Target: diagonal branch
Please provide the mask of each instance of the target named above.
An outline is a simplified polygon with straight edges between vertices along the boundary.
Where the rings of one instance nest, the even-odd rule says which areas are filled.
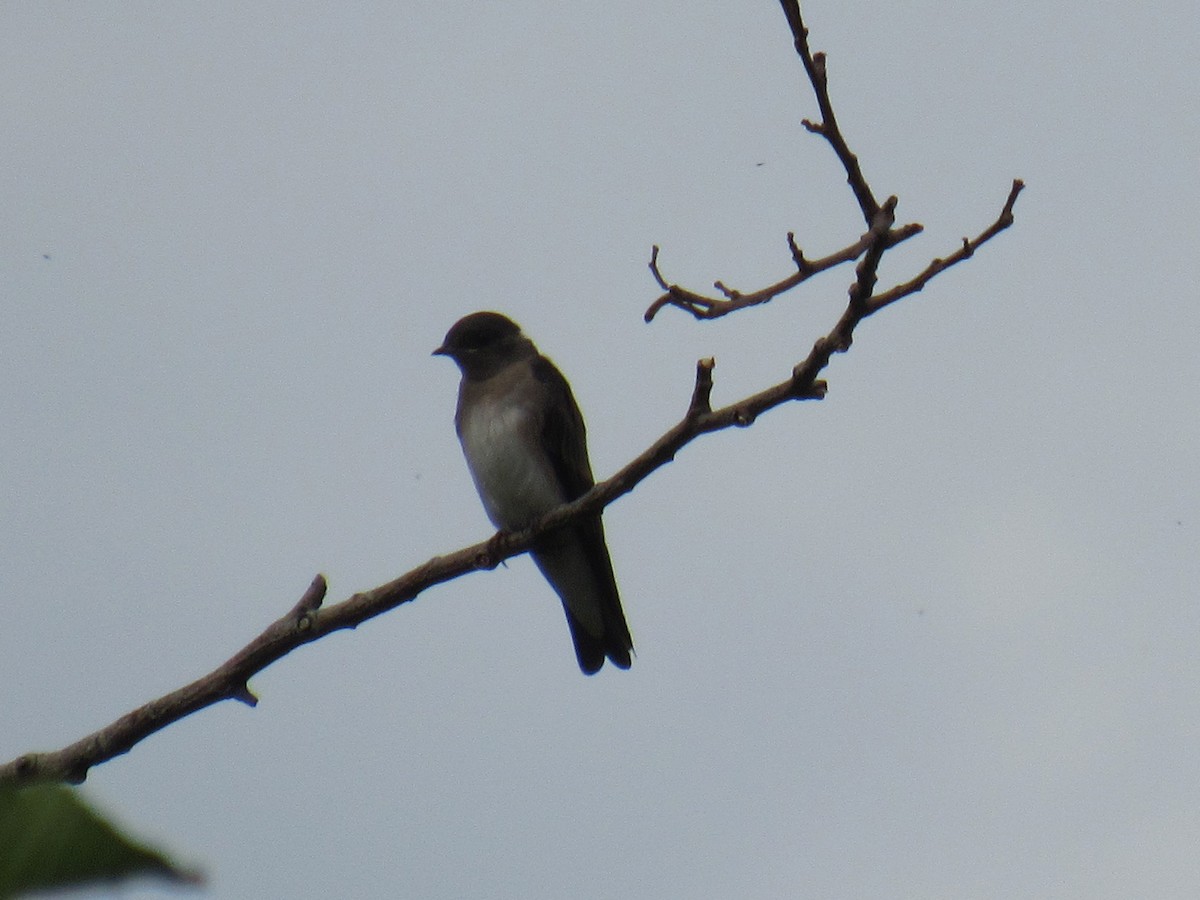
[[[714,411],[711,407],[713,359],[698,361],[694,388],[684,417],[630,463],[571,503],[553,510],[527,530],[512,533],[502,532],[485,541],[430,560],[390,582],[325,608],[326,579],[319,574],[293,608],[222,665],[194,682],[135,709],[109,725],[60,750],[25,754],[0,767],[0,785],[49,780],[82,783],[91,767],[129,751],[144,738],[193,713],[226,700],[238,700],[254,707],[258,701],[247,685],[251,677],[303,645],[342,629],[350,629],[416,598],[427,589],[477,569],[490,568],[529,549],[538,536],[578,518],[598,512],[633,489],[698,437],[715,431],[752,425],[761,414],[793,400],[822,399],[828,386],[817,377],[835,354],[850,349],[854,330],[861,321],[904,296],[918,291],[938,273],[970,256],[974,249],[1012,224],[1012,208],[1023,184],[1016,180],[1001,216],[984,232],[946,260],[935,260],[918,278],[878,295],[873,294],[878,262],[889,244],[896,199],[891,197],[879,210],[871,230],[865,235],[866,249],[849,292],[849,303],[835,326],[815,343],[808,356],[794,367],[788,379]]]
[[[321,606],[326,590],[325,578],[318,574],[300,601],[224,664],[196,681],[131,711],[109,725],[60,750],[25,754],[0,767],[0,785],[52,781],[83,782],[90,768],[124,753],[148,736],[193,713],[226,700],[239,700],[253,706],[258,702],[247,684],[251,677],[299,647],[339,630],[352,628],[416,598],[427,589],[477,569],[490,568],[527,550],[540,535],[575,519],[598,512],[673,459],[678,451],[701,435],[731,427],[746,427],[761,413],[791,400],[820,399],[826,386],[813,378],[793,378],[716,411],[708,407],[712,386],[712,359],[698,362],[693,394],[684,418],[627,465],[575,501],[553,510],[527,530],[513,533],[501,532],[492,538],[444,556],[435,557],[390,582],[327,607]]]
[[[684,417],[630,463],[575,501],[550,512],[529,529],[514,533],[501,532],[488,540],[432,559],[392,581],[322,609],[326,586],[324,576],[318,575],[298,603],[223,665],[188,685],[136,709],[106,727],[58,751],[26,754],[0,767],[0,784],[50,780],[82,783],[91,767],[124,753],[149,735],[192,713],[225,700],[238,700],[254,705],[257,701],[247,685],[250,678],[297,648],[333,632],[354,627],[414,599],[428,588],[481,568],[490,568],[528,549],[540,535],[577,518],[597,512],[630,491],[699,436],[728,428],[750,426],[761,414],[793,400],[822,399],[827,385],[817,378],[834,353],[849,348],[854,327],[871,312],[864,304],[852,301],[831,332],[816,342],[807,359],[794,367],[790,378],[724,407],[711,409],[713,360],[704,358],[697,365],[695,385]],[[884,244],[891,222],[890,215],[879,215],[871,234],[876,244]],[[868,246],[858,283],[873,279],[868,261],[878,257]]]
[[[921,290],[932,278],[960,262],[1013,223],[1013,207],[1024,184],[1015,180],[1002,212],[991,226],[945,259],[935,259],[914,278],[879,294],[876,289],[878,267],[885,251],[922,230],[916,223],[895,228],[896,197],[879,206],[840,132],[828,97],[823,54],[810,54],[797,0],[780,0],[817,98],[823,121],[805,126],[827,139],[842,162],[869,229],[855,243],[820,260],[806,260],[791,234],[788,239],[797,272],[761,291],[743,294],[716,283],[725,298],[707,298],[667,283],[658,268],[656,246],[650,268],[664,293],[646,312],[647,321],[666,304],[681,307],[699,318],[716,318],[740,308],[763,303],[825,269],[858,259],[846,307],[831,330],[815,342],[807,357],[795,365],[787,379],[726,406],[712,409],[713,359],[701,359],[697,365],[694,388],[682,419],[626,466],[570,504],[554,509],[526,531],[497,534],[488,540],[430,560],[390,582],[325,608],[326,580],[319,574],[296,604],[225,663],[190,684],[139,707],[105,727],[58,751],[28,753],[0,766],[0,786],[44,780],[82,782],[92,767],[127,752],[148,736],[193,713],[228,699],[256,705],[248,679],[294,650],[338,630],[352,628],[412,600],[431,587],[480,568],[492,568],[508,558],[524,552],[544,533],[581,517],[595,514],[634,488],[699,436],[724,429],[751,426],[759,415],[791,401],[824,398],[827,384],[817,378],[835,353],[849,350],[857,324],[895,301]]]
[[[856,199],[865,222],[869,227],[874,219],[879,207],[862,171],[857,157],[850,149],[840,130],[829,96],[825,53],[812,54],[808,44],[808,30],[803,21],[798,0],[781,0],[782,7],[793,35],[795,50],[800,57],[816,98],[821,116],[819,123],[805,119],[802,123],[807,130],[824,137],[831,146],[847,174],[847,181]]]
[[[1005,203],[997,219],[974,239],[963,238],[961,247],[946,258],[936,258],[923,270],[910,280],[897,285],[871,299],[871,312],[875,312],[887,305],[922,290],[932,278],[949,268],[971,257],[976,249],[1013,224],[1014,220],[1013,209],[1018,196],[1025,186],[1021,179],[1014,179]]]

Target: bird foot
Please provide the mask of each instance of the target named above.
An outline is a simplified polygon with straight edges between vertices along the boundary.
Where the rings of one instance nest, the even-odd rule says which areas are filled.
[[[487,541],[485,550],[478,554],[475,561],[477,568],[490,570],[495,568],[499,565],[505,565],[503,545],[511,532],[499,530]]]

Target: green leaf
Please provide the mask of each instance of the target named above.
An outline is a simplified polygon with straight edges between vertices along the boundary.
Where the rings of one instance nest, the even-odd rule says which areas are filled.
[[[198,884],[202,881],[197,873],[182,869],[163,854],[124,835],[89,806],[76,790],[61,785],[46,784],[22,788],[0,788],[0,900],[5,900],[30,891],[116,882],[141,875],[161,877],[175,883]]]

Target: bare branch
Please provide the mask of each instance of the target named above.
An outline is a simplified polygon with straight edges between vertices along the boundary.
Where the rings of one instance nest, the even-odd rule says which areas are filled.
[[[29,783],[40,780],[83,782],[90,767],[125,753],[144,738],[192,713],[226,699],[236,699],[253,706],[258,702],[247,686],[248,678],[300,644],[317,637],[311,625],[326,591],[325,578],[318,574],[298,603],[231,659],[206,676],[134,710],[102,729],[56,752],[26,754],[0,767],[0,785]]]
[[[709,358],[698,362],[695,389],[684,418],[620,471],[573,502],[553,510],[528,529],[520,532],[499,532],[489,540],[432,559],[392,581],[331,606],[321,607],[327,584],[319,574],[299,602],[223,665],[196,681],[136,709],[102,729],[58,751],[25,754],[0,767],[0,785],[52,781],[83,782],[90,768],[124,753],[145,738],[181,718],[225,700],[236,699],[254,706],[257,702],[247,685],[251,677],[301,646],[338,630],[352,628],[418,597],[425,589],[525,552],[540,535],[584,515],[595,514],[671,460],[681,448],[704,433],[751,424],[760,413],[792,400],[821,399],[826,385],[812,378],[798,381],[795,377],[719,410],[710,410],[713,361]]]
[[[962,247],[947,259],[936,259],[914,278],[892,288],[872,298],[880,254],[922,231],[924,227],[916,223],[880,230],[879,217],[882,212],[893,223],[896,197],[890,198],[882,207],[877,203],[855,156],[841,133],[828,92],[825,54],[810,52],[808,34],[797,0],[780,0],[793,36],[795,49],[801,59],[823,118],[818,123],[803,119],[804,128],[825,138],[842,164],[869,229],[856,242],[819,260],[808,260],[790,232],[787,237],[796,273],[752,293],[730,288],[720,279],[713,284],[723,297],[708,296],[665,280],[658,264],[659,247],[654,245],[650,268],[663,293],[649,307],[643,316],[648,323],[665,306],[675,306],[699,319],[714,319],[748,307],[765,303],[806,281],[812,275],[867,254],[874,257],[860,262],[851,291],[852,304],[863,304],[868,315],[889,303],[922,289],[931,278],[971,255],[976,248],[1012,224],[1012,211],[1021,183],[1018,179],[997,222],[973,241],[964,238]]]
[[[499,532],[488,540],[430,560],[386,584],[323,608],[327,581],[319,574],[296,604],[229,660],[195,682],[139,707],[92,734],[58,751],[25,754],[0,767],[0,786],[44,780],[83,782],[91,767],[129,751],[138,742],[179,719],[227,699],[254,706],[258,701],[248,686],[250,678],[299,647],[338,630],[352,628],[417,597],[428,588],[480,568],[490,568],[530,548],[541,535],[579,517],[596,514],[673,459],[682,448],[705,433],[751,425],[763,413],[791,401],[823,399],[828,386],[817,378],[835,353],[849,350],[858,323],[899,299],[921,290],[930,279],[961,261],[1013,222],[1013,208],[1024,183],[1015,180],[1000,216],[974,240],[964,238],[962,247],[945,259],[935,259],[913,279],[876,294],[878,267],[885,251],[923,230],[918,223],[895,228],[896,197],[878,205],[840,131],[828,97],[824,55],[810,53],[797,0],[781,0],[797,49],[816,94],[823,121],[804,125],[827,139],[841,161],[869,229],[854,244],[820,259],[808,260],[790,233],[788,246],[796,272],[761,290],[745,294],[716,281],[721,297],[706,297],[667,282],[659,268],[657,245],[653,248],[649,269],[663,293],[644,314],[648,322],[663,306],[674,305],[706,320],[766,301],[831,267],[858,259],[846,306],[834,328],[815,342],[807,357],[795,365],[787,379],[724,407],[712,409],[714,360],[699,360],[692,394],[683,418],[631,462],[575,501],[555,509],[523,532]]]
[[[956,252],[945,258],[935,258],[928,266],[909,281],[896,285],[887,291],[873,297],[870,303],[871,312],[877,311],[887,305],[922,290],[927,283],[938,274],[972,256],[976,249],[1013,224],[1013,209],[1018,196],[1025,186],[1022,180],[1015,178],[1003,208],[997,219],[974,239],[963,238],[962,245]]]
[[[806,129],[825,138],[836,154],[847,174],[847,181],[857,201],[865,223],[870,227],[879,207],[860,167],[857,156],[851,151],[839,128],[829,95],[825,53],[812,54],[808,44],[808,30],[803,21],[798,0],[780,0],[793,35],[796,52],[800,57],[815,95],[822,120],[816,123],[806,119],[802,123]]]
[[[707,296],[667,282],[658,264],[659,249],[656,245],[652,249],[650,268],[653,276],[664,292],[649,306],[644,315],[645,321],[650,322],[664,306],[675,306],[701,319],[716,319],[744,308],[766,303],[819,273],[856,259],[864,253],[873,240],[869,231],[864,233],[856,242],[827,256],[813,260],[807,259],[795,241],[794,233],[788,233],[788,247],[797,271],[773,284],[755,291],[746,293],[729,288],[721,281],[716,282],[715,287],[724,294],[724,298]],[[915,222],[890,231],[887,240],[890,248],[920,233],[924,227]]]

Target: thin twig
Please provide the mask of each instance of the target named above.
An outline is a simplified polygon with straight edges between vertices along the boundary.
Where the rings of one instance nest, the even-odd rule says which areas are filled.
[[[826,58],[824,53],[812,53],[808,44],[808,30],[803,21],[798,0],[781,0],[781,4],[793,35],[795,49],[801,60],[815,95],[821,115],[820,123],[805,119],[802,123],[806,129],[825,138],[832,148],[847,173],[847,182],[855,196],[865,223],[870,227],[879,208],[872,191],[862,171],[857,157],[850,149],[838,125],[828,90]]]
[[[877,311],[887,305],[922,290],[932,278],[949,268],[971,257],[974,251],[1014,223],[1013,209],[1018,196],[1025,186],[1022,180],[1014,179],[1008,196],[1000,214],[994,222],[974,239],[963,238],[961,247],[955,252],[944,258],[936,258],[923,270],[910,280],[897,285],[882,293],[875,295],[870,302],[871,312]]]
[[[716,319],[742,309],[766,303],[783,293],[794,288],[815,275],[832,268],[858,259],[871,244],[872,238],[869,230],[853,243],[827,256],[811,260],[806,258],[795,240],[794,233],[788,233],[788,248],[796,267],[796,272],[766,287],[750,292],[743,292],[727,288],[722,281],[716,283],[717,289],[726,294],[724,298],[707,296],[668,282],[663,275],[658,260],[660,251],[658,245],[653,247],[649,265],[652,275],[664,292],[649,307],[644,314],[645,321],[650,322],[664,306],[675,306],[701,319]],[[911,223],[892,230],[888,237],[888,247],[894,246],[920,233],[924,227],[917,223]]]
[[[692,419],[711,413],[711,395],[713,388],[712,372],[715,366],[715,361],[711,356],[698,361],[696,373],[695,386],[687,414],[687,418]]]

